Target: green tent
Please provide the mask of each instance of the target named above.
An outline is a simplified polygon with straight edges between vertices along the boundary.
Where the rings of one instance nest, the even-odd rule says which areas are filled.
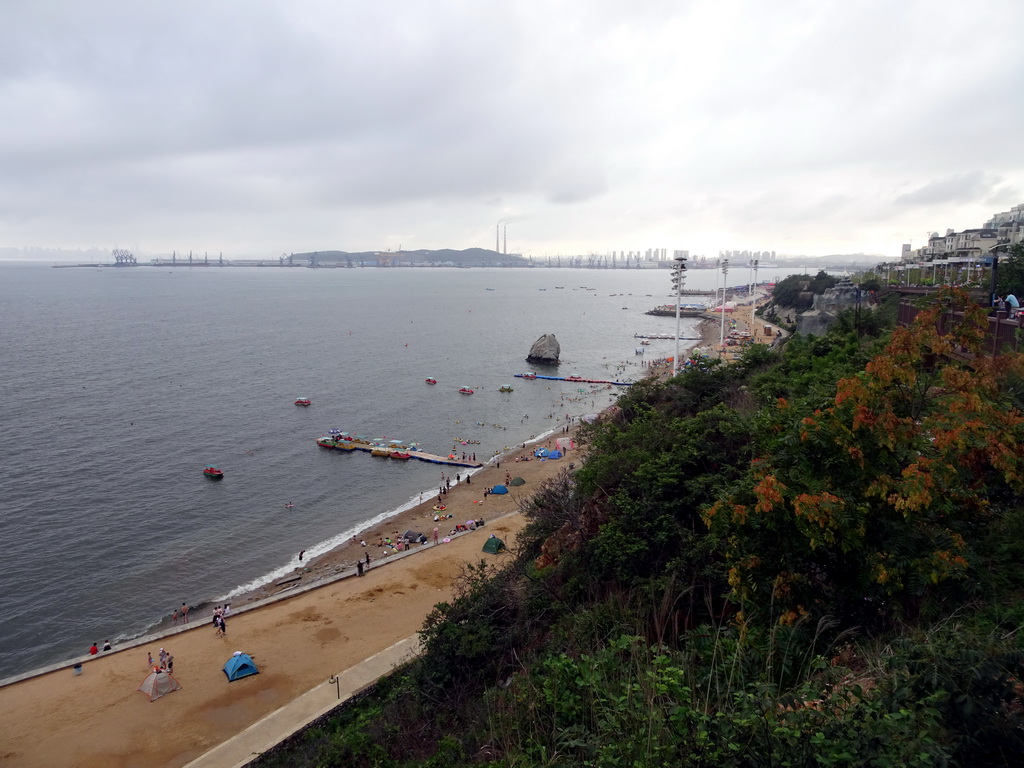
[[[516,487],[524,485],[526,481],[522,477],[518,476],[513,478],[509,484]]]
[[[501,550],[505,549],[505,544],[501,539],[492,534],[485,542],[481,551],[493,554],[498,554]]]

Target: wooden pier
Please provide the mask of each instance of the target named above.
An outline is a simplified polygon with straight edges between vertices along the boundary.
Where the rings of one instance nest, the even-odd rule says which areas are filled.
[[[482,468],[484,464],[478,461],[465,461],[447,456],[436,455],[418,450],[386,447],[347,440],[335,441],[331,444],[323,442],[326,438],[322,437],[317,440],[317,444],[321,447],[344,451],[357,451],[374,454],[382,458],[386,458],[396,461],[405,460],[392,457],[395,453],[408,455],[409,459],[413,459],[430,463],[469,468]]]

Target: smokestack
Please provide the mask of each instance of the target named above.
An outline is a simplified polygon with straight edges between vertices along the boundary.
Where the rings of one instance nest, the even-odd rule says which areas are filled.
[[[496,253],[500,253],[500,224],[496,224],[496,247],[495,249]]]
[[[503,253],[507,256],[507,225],[503,225]]]

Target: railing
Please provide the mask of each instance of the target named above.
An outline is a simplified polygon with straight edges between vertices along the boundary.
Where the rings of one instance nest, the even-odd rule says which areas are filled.
[[[981,352],[994,357],[1005,353],[1021,351],[1024,325],[1024,313],[1019,312],[1014,318],[1010,318],[1006,311],[998,311],[988,317],[988,326]],[[937,328],[941,335],[950,334],[959,323],[963,322],[964,312],[946,311],[938,317]],[[909,326],[921,310],[911,302],[901,301],[898,310],[897,320],[900,326]],[[960,357],[967,358],[974,356],[962,347]]]

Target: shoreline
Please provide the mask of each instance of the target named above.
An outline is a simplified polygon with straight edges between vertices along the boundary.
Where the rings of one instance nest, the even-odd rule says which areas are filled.
[[[13,768],[35,768],[66,763],[72,753],[79,768],[126,768],[137,765],[184,766],[337,674],[416,634],[435,604],[452,599],[457,581],[468,563],[485,562],[501,568],[502,556],[482,553],[482,546],[493,533],[515,552],[517,534],[528,522],[519,509],[548,480],[583,462],[586,452],[575,446],[560,460],[522,459],[561,437],[575,440],[581,420],[556,430],[496,456],[466,482],[455,484],[443,497],[453,516],[446,525],[483,517],[485,526],[448,537],[448,529],[433,521],[433,498],[408,510],[429,536],[436,524],[442,534],[437,545],[430,543],[396,554],[376,556],[362,578],[345,565],[352,561],[352,543],[319,557],[295,584],[230,611],[226,637],[215,633],[207,616],[93,656],[84,656],[8,681],[0,689],[0,716],[8,726],[3,758]],[[182,689],[153,703],[136,691],[148,671],[147,652],[155,656],[162,645],[175,656],[174,675]],[[260,674],[228,684],[220,668],[235,649],[252,655]],[[505,481],[507,477],[524,477],[524,484],[503,495],[484,495],[484,489]],[[398,523],[394,516],[373,530],[389,531]]]
[[[443,538],[456,523],[466,523],[469,517],[454,514],[457,509],[476,519],[487,519],[483,493],[486,488],[502,483],[506,476],[501,470],[501,462],[507,463],[506,471],[516,476],[512,469],[523,464],[522,457],[531,455],[538,445],[562,437],[574,438],[581,421],[577,415],[561,427],[548,430],[486,460],[480,468],[452,473],[439,473],[451,480],[451,486],[440,498],[446,508],[443,513],[454,517],[435,520],[441,513],[435,510],[438,500],[437,495],[421,493],[422,500],[414,500],[359,524],[353,536],[321,553],[310,556],[305,565],[295,567],[285,574],[237,595],[212,601],[225,600],[232,605],[246,605],[275,596],[293,588],[295,584],[312,585],[348,571],[356,573],[357,561],[370,554],[370,566],[387,562],[387,558],[407,554],[431,545],[434,526],[439,528],[439,537]],[[398,539],[408,529],[427,535],[428,544],[415,544],[411,550],[403,551],[377,543],[385,538]],[[466,506],[463,497],[468,494],[482,497],[471,500],[477,507]],[[565,457],[565,466],[574,461]]]

